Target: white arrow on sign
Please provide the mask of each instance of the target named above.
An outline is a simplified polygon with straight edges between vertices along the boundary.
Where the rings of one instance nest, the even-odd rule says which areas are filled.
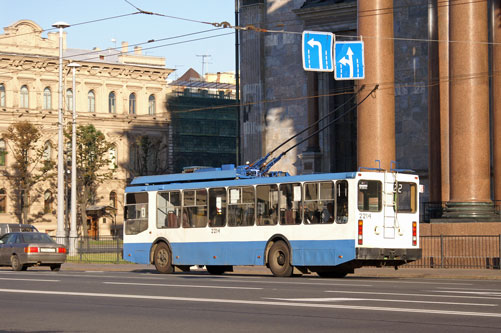
[[[319,63],[320,69],[324,69],[322,58],[322,46],[320,42],[319,41],[315,41],[313,38],[306,43],[312,48],[316,46],[319,48],[319,53],[318,51],[319,57]]]
[[[350,73],[349,77],[352,78],[354,69],[353,66],[353,57],[352,57],[354,54],[350,47],[348,47],[347,54],[348,58],[344,57],[340,60],[339,61],[341,64],[350,66],[349,67]]]

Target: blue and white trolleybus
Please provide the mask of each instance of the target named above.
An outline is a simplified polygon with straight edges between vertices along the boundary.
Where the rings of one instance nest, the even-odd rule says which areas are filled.
[[[137,177],[126,187],[123,255],[126,260],[137,263],[153,264],[160,273],[171,273],[177,267],[187,272],[192,265],[204,265],[210,274],[222,274],[237,265],[266,265],[275,276],[291,276],[294,270],[304,273],[314,272],[323,277],[342,277],[362,266],[397,266],[419,259],[421,255],[419,244],[419,208],[418,200],[419,178],[414,174],[381,170],[291,176],[278,172],[264,176],[251,173],[243,166],[224,165],[220,168],[203,168],[187,173]]]

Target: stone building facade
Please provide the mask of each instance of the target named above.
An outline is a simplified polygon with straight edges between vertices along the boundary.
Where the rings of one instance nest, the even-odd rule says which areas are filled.
[[[357,99],[351,96],[360,88],[355,81],[335,81],[332,73],[309,72],[303,71],[302,62],[301,32],[307,30],[333,32],[338,40],[353,40],[357,33],[357,0],[241,0],[240,17],[242,26],[250,25],[272,31],[267,33],[250,30],[241,33],[242,141],[243,160],[254,160],[272,150],[276,145],[306,128],[320,119],[326,118],[289,144],[294,144],[316,131],[320,132],[288,153],[275,168],[295,174],[299,173],[352,171],[357,169]],[[427,87],[428,75],[428,43],[419,40],[426,40],[428,36],[427,23],[427,0],[406,1],[406,6],[395,6],[393,13],[394,26],[395,74],[394,86],[395,104],[396,167],[416,170],[426,188],[428,175],[428,91]],[[364,167],[378,167],[376,161]],[[366,52],[365,57],[372,57]]]
[[[108,235],[122,224],[124,188],[128,180],[139,174],[162,172],[170,172],[172,168],[170,144],[170,119],[166,107],[166,97],[169,90],[166,81],[172,70],[165,67],[165,58],[142,55],[139,46],[130,53],[126,42],[122,43],[122,50],[83,50],[66,48],[66,31],[63,46],[63,105],[65,125],[70,124],[72,117],[72,99],[76,98],[77,125],[92,124],[105,134],[107,140],[115,145],[110,154],[118,166],[112,179],[100,184],[95,201],[88,212],[90,225],[98,235]],[[0,136],[15,122],[26,120],[42,128],[43,137],[40,141],[52,160],[57,161],[57,135],[59,90],[59,32],[49,32],[47,38],[43,37],[41,27],[29,20],[21,20],[4,29],[6,34],[0,35]],[[30,205],[29,220],[40,230],[55,234],[56,226],[56,188],[46,183],[33,188],[42,195]],[[17,223],[19,213],[7,180],[3,175],[0,179],[0,223]],[[9,155],[9,142],[1,139],[0,148],[4,152],[0,160],[0,171],[9,170],[14,162]],[[73,61],[80,65],[76,71],[76,91],[72,92],[72,74],[67,65]],[[140,141],[147,136],[149,144],[156,145],[148,151],[155,153],[145,157]],[[110,206],[116,209],[106,209]]]

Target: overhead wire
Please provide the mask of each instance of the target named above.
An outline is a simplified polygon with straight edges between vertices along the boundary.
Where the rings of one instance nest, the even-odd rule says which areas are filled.
[[[155,15],[158,16],[175,19],[212,25],[221,28],[217,29],[206,30],[202,32],[212,31],[215,31],[226,28],[246,30],[252,30],[261,31],[261,29],[255,29],[251,26],[239,27],[235,27],[226,22],[217,23],[190,19],[181,17],[146,11],[135,6],[127,0],[124,0],[136,9],[137,12],[121,15],[100,19],[93,20],[74,24],[72,26],[97,22],[115,18],[139,14]],[[473,42],[471,41],[457,41],[445,40],[445,41],[426,39],[414,39],[393,37],[388,39],[401,40],[407,40],[423,42],[435,41],[436,42]],[[460,2],[451,3],[447,1],[438,1],[439,5],[443,7],[468,3],[475,3],[484,1],[486,0],[471,0],[466,2]],[[209,38],[219,37],[226,34],[219,35],[185,41],[146,48],[147,49],[151,49],[184,43]],[[154,41],[157,42],[163,40],[176,38],[178,37],[168,37],[168,38],[157,40],[150,40],[146,42],[131,45],[130,46],[147,44]],[[267,30],[266,32],[302,34],[299,32],[291,32],[279,30],[273,31]],[[419,6],[420,5],[409,5],[405,6],[394,6],[393,9],[402,9]],[[467,76],[463,78],[457,77],[454,79],[463,79],[474,78],[473,75],[469,77]],[[390,87],[380,87],[380,90],[393,88],[389,82]],[[346,37],[354,38],[358,36],[344,35]],[[87,54],[102,52],[103,51],[92,51]],[[274,101],[260,101],[263,103],[270,103]],[[422,87],[432,86],[430,85],[418,85]],[[300,97],[296,99],[307,98],[312,98],[310,97]],[[186,110],[181,111],[175,111],[178,112],[186,112]],[[369,10],[366,12],[373,11],[378,11],[376,10]],[[371,38],[368,36],[364,36],[364,38]],[[186,34],[182,36],[191,35],[192,34]],[[201,31],[193,34],[202,33]],[[284,102],[284,99],[279,100]],[[384,9],[377,9],[379,10],[385,10]],[[399,82],[393,82],[394,84]],[[408,87],[411,85],[405,85]]]

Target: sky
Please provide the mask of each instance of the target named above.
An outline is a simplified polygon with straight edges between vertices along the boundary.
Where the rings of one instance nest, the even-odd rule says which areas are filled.
[[[203,67],[204,73],[235,71],[235,37],[234,30],[230,29],[201,33],[200,32],[217,28],[207,24],[189,21],[220,22],[227,21],[233,25],[235,21],[235,0],[127,0],[135,6],[145,11],[187,19],[183,20],[154,15],[138,14],[111,19],[106,18],[134,13],[138,10],[124,0],[1,0],[0,22],[2,29],[22,19],[32,20],[44,29],[52,29],[52,24],[62,21],[74,26],[66,28],[68,48],[86,49],[90,50],[96,47],[103,49],[120,47],[122,41],[128,42],[130,51],[131,45],[152,40],[167,39],[159,42],[141,45],[144,54],[165,57],[166,67],[177,70],[168,79],[175,79],[191,68],[202,74],[202,60],[206,61]],[[79,23],[105,19],[101,21],[83,24]],[[221,34],[229,34],[224,36],[209,38]],[[42,36],[47,38],[47,32],[43,32]],[[199,55],[210,55],[203,58]],[[188,34],[193,34],[189,36],[179,37]]]

